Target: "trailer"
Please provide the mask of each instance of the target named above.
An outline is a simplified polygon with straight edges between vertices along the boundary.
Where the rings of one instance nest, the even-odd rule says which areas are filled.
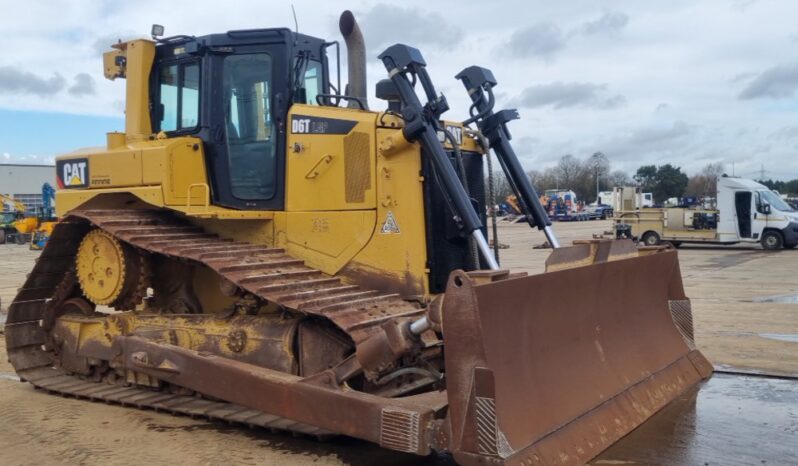
[[[571,190],[546,190],[544,195],[541,200],[546,209],[550,219],[554,221],[583,221],[591,219],[589,213],[582,208],[582,204],[577,200],[577,196],[575,192]]]
[[[715,244],[760,243],[765,249],[772,250],[798,247],[798,212],[782,200],[780,196],[763,185],[754,181],[740,178],[721,177],[718,181],[715,209],[704,209],[699,206],[687,207],[654,208],[616,211],[615,222],[615,233],[617,238],[630,238],[641,241],[646,245],[652,246],[665,242],[678,246],[684,243],[708,243]]]

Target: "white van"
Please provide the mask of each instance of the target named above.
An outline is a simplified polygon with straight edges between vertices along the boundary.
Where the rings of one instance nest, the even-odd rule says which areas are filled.
[[[718,233],[720,242],[754,242],[759,240],[766,249],[793,248],[798,246],[798,213],[793,209],[777,194],[763,185],[754,181],[740,178],[723,177],[718,180],[717,208],[721,213],[718,224]]]
[[[723,244],[746,243],[761,243],[766,250],[798,247],[798,213],[787,204],[780,196],[763,185],[754,181],[740,178],[720,177],[717,186],[717,209],[675,208],[650,209],[616,212],[616,236],[637,239],[650,246],[665,242],[678,246],[682,243],[710,243]]]

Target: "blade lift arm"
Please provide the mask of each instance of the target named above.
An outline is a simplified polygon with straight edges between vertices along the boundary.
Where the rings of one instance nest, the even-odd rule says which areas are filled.
[[[419,142],[429,156],[433,166],[443,186],[445,195],[450,199],[457,221],[465,232],[472,237],[478,249],[491,270],[498,270],[499,267],[481,230],[483,225],[451,163],[442,144],[438,138],[438,132],[442,130],[439,123],[440,115],[449,108],[444,96],[437,94],[430,77],[426,70],[426,63],[419,50],[403,44],[395,44],[378,56],[385,66],[401,100],[401,115],[405,123],[403,134],[407,140]],[[411,323],[410,330],[416,336],[432,327],[426,316]],[[416,82],[420,83],[428,102],[423,106],[414,89]]]
[[[465,124],[476,123],[481,133],[488,139],[490,146],[496,154],[504,173],[516,196],[520,207],[530,226],[543,231],[552,248],[559,248],[560,244],[551,227],[551,222],[541,203],[538,195],[524,171],[510,142],[511,136],[506,126],[507,122],[519,118],[518,112],[514,109],[508,110],[493,111],[495,100],[492,88],[498,84],[490,70],[477,66],[470,66],[459,73],[455,78],[462,81],[473,103],[472,110],[478,112],[463,123]]]
[[[500,269],[481,230],[483,225],[451,163],[442,144],[438,138],[438,132],[443,131],[439,122],[440,115],[449,108],[444,96],[438,95],[426,70],[426,64],[419,50],[402,44],[396,44],[385,50],[379,57],[386,67],[400,97],[402,104],[401,114],[405,124],[403,131],[405,137],[410,141],[418,141],[430,156],[433,166],[439,177],[445,193],[451,201],[457,221],[465,232],[474,239],[481,254],[492,270]],[[427,105],[422,105],[414,89],[414,82],[420,83],[428,100]]]

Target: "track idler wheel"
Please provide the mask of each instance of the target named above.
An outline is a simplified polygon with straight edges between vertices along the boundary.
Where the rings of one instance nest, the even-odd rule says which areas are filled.
[[[79,247],[76,259],[76,270],[81,289],[88,300],[97,305],[107,305],[120,310],[134,309],[143,299],[149,285],[150,269],[148,259],[133,247],[121,242],[108,232],[98,229],[89,232],[82,241]]]

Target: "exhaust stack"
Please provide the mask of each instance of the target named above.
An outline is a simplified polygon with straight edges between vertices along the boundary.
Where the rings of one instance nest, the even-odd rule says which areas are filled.
[[[355,18],[353,14],[350,10],[346,10],[341,15],[339,22],[339,29],[344,38],[347,47],[348,63],[348,81],[346,94],[360,99],[363,103],[365,108],[368,109],[367,94],[366,65],[366,55],[364,38]],[[353,108],[357,107],[357,103],[353,101],[349,101],[348,107]]]

